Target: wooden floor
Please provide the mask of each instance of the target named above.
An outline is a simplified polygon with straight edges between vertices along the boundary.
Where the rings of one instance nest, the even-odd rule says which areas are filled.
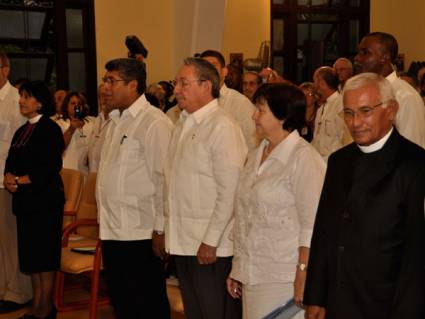
[[[60,313],[57,315],[57,319],[83,319],[88,318],[88,310],[80,310],[82,311],[77,311]],[[112,308],[111,306],[103,306],[98,309],[98,314],[97,318],[100,319],[115,319]],[[0,319],[16,319],[23,315],[25,313],[26,309],[20,309],[22,310],[12,313],[0,315]]]

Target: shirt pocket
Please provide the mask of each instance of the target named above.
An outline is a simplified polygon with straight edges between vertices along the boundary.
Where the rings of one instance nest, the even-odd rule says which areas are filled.
[[[4,121],[0,120],[0,139],[1,141],[5,141],[9,143],[12,136],[11,128],[9,123],[6,121]]]
[[[125,162],[127,159],[129,164],[136,162],[137,163],[140,159],[142,154],[142,149],[139,141],[133,138],[128,137],[126,138],[123,137],[122,143],[120,145],[122,152],[122,156]]]
[[[324,123],[325,133],[328,136],[334,136],[336,135],[336,131],[334,122],[333,121],[329,119],[325,119]]]

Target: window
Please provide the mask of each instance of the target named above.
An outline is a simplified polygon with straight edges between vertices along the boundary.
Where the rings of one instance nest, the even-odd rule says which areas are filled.
[[[85,93],[93,115],[97,112],[97,88],[94,13],[94,0],[52,0],[48,1],[38,0],[0,0],[0,48],[8,54],[12,65],[10,77],[11,82],[21,78],[33,80],[44,80],[54,90],[58,88]]]
[[[314,70],[318,67],[324,65],[332,65],[337,58],[343,56],[351,59],[355,54],[358,42],[363,36],[369,32],[369,20],[370,0],[271,0],[272,40],[272,62],[273,68],[290,80],[299,83],[306,81],[311,81]]]

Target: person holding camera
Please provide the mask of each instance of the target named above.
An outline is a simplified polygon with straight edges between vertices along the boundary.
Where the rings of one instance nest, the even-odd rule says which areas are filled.
[[[92,136],[93,125],[94,121],[93,117],[87,115],[89,111],[86,101],[86,99],[80,92],[71,92],[66,95],[62,106],[63,118],[57,121],[57,124],[61,127],[63,134],[66,148],[63,157],[63,167],[78,170],[84,174],[88,174],[88,169],[87,156],[90,137]]]

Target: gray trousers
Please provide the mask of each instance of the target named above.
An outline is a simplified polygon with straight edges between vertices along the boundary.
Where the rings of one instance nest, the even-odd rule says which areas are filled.
[[[227,293],[226,286],[226,281],[227,277],[230,272],[232,263],[232,257],[218,257],[214,264],[206,265],[200,265],[197,260],[196,256],[174,256],[175,260],[176,268],[183,300],[186,319],[238,319],[242,318],[242,310],[240,300],[235,300]]]

